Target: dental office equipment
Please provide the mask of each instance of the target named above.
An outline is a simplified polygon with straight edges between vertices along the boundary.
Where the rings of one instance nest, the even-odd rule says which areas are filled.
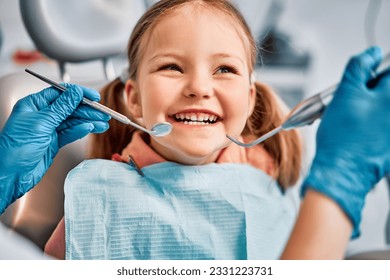
[[[332,99],[335,92],[339,85],[340,84],[336,84],[331,86],[317,94],[304,100],[294,107],[290,112],[283,123],[277,127],[253,141],[249,143],[244,143],[226,134],[227,138],[236,144],[243,147],[248,148],[252,147],[266,140],[284,129],[286,131],[307,125],[311,125],[315,120],[321,117],[327,106]],[[377,79],[381,76],[383,71],[389,66],[390,60],[390,52],[384,58],[378,70],[379,74],[372,72],[372,78],[367,84],[369,87],[376,83]],[[388,72],[390,69],[387,69]]]
[[[172,125],[167,122],[163,122],[154,124],[151,130],[149,130],[133,122],[125,116],[97,102],[86,98],[83,98],[82,102],[90,106],[95,109],[105,113],[109,115],[113,118],[125,124],[131,125],[136,128],[153,136],[160,137],[168,135],[172,130]],[[49,84],[58,89],[63,92],[67,89],[63,86],[43,76],[28,69],[25,69],[26,72]]]

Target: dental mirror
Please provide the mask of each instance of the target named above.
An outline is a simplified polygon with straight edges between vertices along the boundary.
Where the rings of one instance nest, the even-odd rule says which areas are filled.
[[[153,136],[160,137],[168,135],[172,130],[172,125],[167,122],[163,122],[154,124],[151,130],[149,130],[133,122],[125,116],[97,102],[91,100],[87,98],[83,98],[82,101],[83,103],[88,105],[97,110],[107,114],[113,118],[121,122],[132,126]],[[65,87],[47,78],[28,69],[25,69],[26,72],[49,84],[63,92],[67,89]]]
[[[154,125],[153,126],[151,130],[152,135],[162,137],[160,136],[165,136],[169,134],[172,130],[172,126],[170,123],[166,122],[162,122]]]

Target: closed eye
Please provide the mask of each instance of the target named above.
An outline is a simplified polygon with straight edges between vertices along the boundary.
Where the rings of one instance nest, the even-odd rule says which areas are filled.
[[[183,73],[183,71],[178,65],[174,64],[167,64],[165,65],[164,65],[158,68],[159,71],[164,70],[173,71],[177,71]]]

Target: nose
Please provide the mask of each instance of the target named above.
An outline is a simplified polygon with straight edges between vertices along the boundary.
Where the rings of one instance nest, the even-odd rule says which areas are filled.
[[[214,93],[213,94],[213,89],[212,78],[210,77],[205,73],[204,74],[200,73],[195,73],[197,74],[191,75],[188,78],[187,84],[184,90],[184,96],[188,97],[189,98],[201,98],[208,99],[212,97]]]

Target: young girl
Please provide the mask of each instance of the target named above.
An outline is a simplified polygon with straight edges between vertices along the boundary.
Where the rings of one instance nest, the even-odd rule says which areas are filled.
[[[65,220],[61,221],[45,248],[46,253],[60,258],[115,259],[242,259],[279,258],[295,221],[295,207],[284,194],[284,190],[295,183],[299,176],[301,160],[301,143],[296,131],[282,132],[260,145],[247,149],[231,144],[226,134],[249,142],[280,124],[284,117],[283,106],[269,87],[253,80],[256,54],[256,44],[243,17],[227,0],[162,0],[148,10],[133,29],[128,48],[129,67],[128,78],[115,80],[102,90],[102,103],[150,129],[157,122],[170,122],[174,129],[166,137],[153,137],[111,120],[109,132],[93,137],[91,158],[112,159],[86,161],[70,173],[66,182]]]

